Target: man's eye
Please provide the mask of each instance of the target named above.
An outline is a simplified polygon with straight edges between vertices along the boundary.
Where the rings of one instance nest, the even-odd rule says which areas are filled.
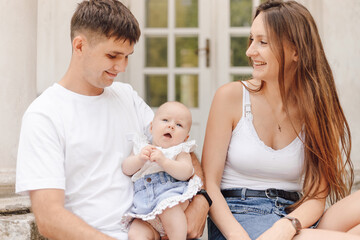
[[[115,55],[107,54],[107,57],[111,59],[113,59],[117,57]]]

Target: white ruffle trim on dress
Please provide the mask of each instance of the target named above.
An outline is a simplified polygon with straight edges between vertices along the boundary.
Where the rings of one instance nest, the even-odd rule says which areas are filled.
[[[150,223],[160,234],[162,237],[165,233],[165,232],[158,216],[162,213],[165,209],[173,207],[194,197],[199,190],[201,189],[202,183],[201,179],[196,175],[191,179],[189,180],[186,192],[181,195],[168,198],[161,201],[153,210],[153,211],[147,214],[140,214],[126,213],[122,218],[121,223],[123,230],[128,231],[131,222],[135,218],[141,219]]]

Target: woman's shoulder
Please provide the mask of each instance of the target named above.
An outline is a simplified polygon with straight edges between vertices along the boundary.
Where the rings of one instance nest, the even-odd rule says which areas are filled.
[[[240,119],[242,115],[242,111],[243,93],[243,84],[239,81],[235,82],[232,82],[225,84],[218,89],[215,94],[212,105],[210,118],[215,119],[219,117],[224,121],[229,121],[234,127]]]
[[[243,84],[239,81],[235,81],[237,82],[233,82],[227,83],[217,89],[215,96],[217,98],[220,100],[221,99],[224,101],[229,101],[231,102],[236,99],[242,99],[243,93]]]

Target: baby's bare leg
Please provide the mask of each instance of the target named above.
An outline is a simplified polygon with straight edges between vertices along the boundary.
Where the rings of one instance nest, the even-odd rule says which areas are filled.
[[[185,214],[183,209],[181,205],[177,205],[175,206],[167,209],[160,215],[159,216],[162,223],[164,229],[169,239],[174,240],[182,240],[186,239],[187,233],[187,222]]]
[[[159,240],[160,238],[159,234],[150,224],[139,219],[136,219],[131,223],[130,228],[128,234],[129,239],[132,240]]]

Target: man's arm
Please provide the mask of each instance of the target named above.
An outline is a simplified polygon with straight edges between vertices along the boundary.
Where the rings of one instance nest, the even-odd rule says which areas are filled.
[[[206,199],[203,195],[197,195],[193,197],[191,202],[185,211],[186,216],[188,225],[188,230],[187,228],[188,233],[187,238],[190,239],[198,238],[202,236],[206,221],[207,216],[209,209],[209,205]],[[191,153],[192,162],[196,175],[200,177],[203,183],[205,183],[203,172],[199,161],[194,153]],[[205,186],[202,187],[205,189]]]
[[[64,208],[64,191],[60,189],[43,189],[41,190],[36,190],[30,191],[30,195],[32,206],[32,210],[35,216],[36,223],[38,227],[40,234],[52,240],[62,239],[73,240],[71,239],[104,240],[115,240],[93,228],[77,216]]]

